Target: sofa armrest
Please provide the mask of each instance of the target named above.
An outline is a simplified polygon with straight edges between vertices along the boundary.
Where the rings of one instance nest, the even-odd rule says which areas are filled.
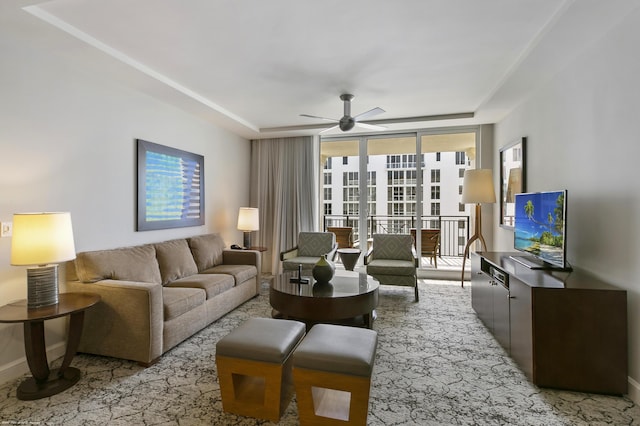
[[[297,246],[285,251],[284,251],[280,253],[280,260],[283,261],[294,258],[298,256],[298,248]]]
[[[257,277],[256,284],[258,293],[261,283],[261,278],[262,268],[261,264],[262,256],[260,251],[254,250],[229,250],[225,249],[223,252],[223,264],[230,265],[252,265],[256,267],[257,271]]]
[[[92,283],[84,283],[77,281],[66,282],[67,291],[95,293],[101,295],[101,301],[85,313],[84,328],[79,351],[137,361],[143,364],[150,364],[162,355],[164,310],[161,284],[129,281],[112,280],[108,279]]]

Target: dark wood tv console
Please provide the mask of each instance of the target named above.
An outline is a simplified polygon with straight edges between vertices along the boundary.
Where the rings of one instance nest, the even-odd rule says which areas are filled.
[[[472,279],[472,305],[478,316],[530,380],[537,386],[588,392],[612,394],[625,394],[627,390],[627,297],[626,292],[585,273],[529,269],[508,257],[517,253],[480,252],[471,254]]]

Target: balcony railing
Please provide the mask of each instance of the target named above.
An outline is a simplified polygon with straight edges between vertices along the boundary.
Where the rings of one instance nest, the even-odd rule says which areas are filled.
[[[371,239],[373,234],[378,233],[409,234],[411,229],[416,227],[418,218],[414,216],[403,215],[391,216],[371,215],[367,217],[366,238],[361,237],[359,217],[346,215],[324,215],[324,230],[328,227],[352,227],[354,232],[354,239],[362,248],[367,246],[360,241]],[[464,247],[469,238],[469,216],[421,216],[421,229],[440,229],[440,256],[462,257],[464,253]]]

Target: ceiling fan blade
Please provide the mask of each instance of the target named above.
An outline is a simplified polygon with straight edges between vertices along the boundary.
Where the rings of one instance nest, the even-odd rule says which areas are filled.
[[[366,119],[385,112],[386,111],[381,108],[377,107],[362,113],[354,117],[353,117],[355,121],[358,121]]]
[[[305,114],[300,114],[300,116],[305,117],[311,118],[324,120],[334,122],[339,122],[339,120],[335,119],[327,118],[313,115]]]
[[[387,128],[383,126],[369,124],[361,122],[356,122],[356,126],[359,126],[363,128],[371,130],[375,130],[379,131],[382,130],[386,130]]]
[[[339,128],[339,125],[337,125],[325,129],[319,132],[319,134],[322,134]]]

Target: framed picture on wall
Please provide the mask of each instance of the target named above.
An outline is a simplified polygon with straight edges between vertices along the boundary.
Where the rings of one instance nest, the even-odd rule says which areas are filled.
[[[526,138],[524,137],[519,140],[515,141],[500,149],[500,226],[509,229],[513,229],[515,216],[515,194],[526,192]]]
[[[137,231],[142,231],[204,225],[204,160],[203,156],[142,140],[137,138]]]

